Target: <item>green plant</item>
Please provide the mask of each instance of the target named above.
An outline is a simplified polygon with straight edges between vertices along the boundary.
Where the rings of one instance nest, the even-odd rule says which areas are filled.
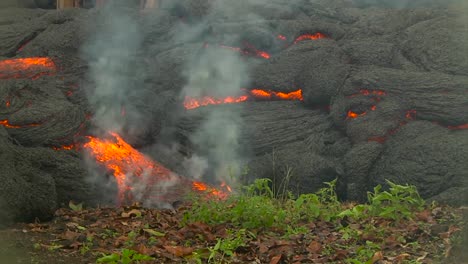
[[[217,239],[217,242],[215,246],[209,248],[210,254],[208,258],[208,262],[213,261],[218,257],[223,260],[225,256],[230,257],[234,256],[236,250],[240,247],[245,247],[250,235],[245,229],[241,229],[236,231],[228,230],[228,236],[224,239]]]
[[[423,209],[425,202],[419,195],[415,186],[405,185],[397,185],[387,180],[387,184],[390,186],[388,191],[382,191],[382,187],[380,184],[374,188],[374,192],[368,192],[369,209],[369,213],[374,216],[378,216],[395,220],[399,220],[403,218],[407,219],[411,219],[415,211],[419,211]]]
[[[123,264],[138,263],[145,261],[155,260],[152,257],[147,255],[141,254],[133,250],[127,249],[121,249],[123,250],[119,253],[115,253],[108,255],[104,254],[101,258],[97,259],[97,263]]]
[[[73,201],[69,201],[69,208],[74,211],[81,211],[83,209],[83,205],[82,203],[76,204],[75,205]]]
[[[83,255],[87,253],[92,247],[94,244],[94,240],[93,236],[88,236],[87,235],[86,240],[80,248],[80,253]]]
[[[134,246],[135,241],[135,237],[136,238],[138,234],[134,231],[130,231],[127,235],[127,239],[124,244],[125,244],[126,247],[130,247]]]

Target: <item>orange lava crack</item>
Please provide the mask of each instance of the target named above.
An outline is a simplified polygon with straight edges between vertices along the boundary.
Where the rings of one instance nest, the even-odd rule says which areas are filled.
[[[200,98],[191,97],[187,96],[183,103],[184,107],[189,110],[197,108],[202,106],[224,104],[230,104],[244,102],[250,99],[254,99],[265,100],[265,99],[272,100],[298,100],[303,101],[302,88],[288,93],[271,91],[269,90],[256,89],[250,90],[242,89],[248,94],[235,97],[230,96],[223,98],[216,98],[211,96],[207,96]]]

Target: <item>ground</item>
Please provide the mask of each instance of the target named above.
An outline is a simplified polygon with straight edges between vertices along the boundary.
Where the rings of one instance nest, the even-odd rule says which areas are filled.
[[[138,206],[115,208],[101,208],[85,210],[72,205],[73,209],[59,209],[53,221],[42,223],[18,224],[8,229],[0,231],[0,263],[95,263],[97,259],[105,256],[121,258],[125,250],[133,250],[154,259],[145,263],[197,263],[197,259],[206,263],[209,257],[213,263],[463,263],[456,259],[457,249],[455,242],[460,232],[462,208],[441,207],[432,205],[415,214],[414,220],[393,221],[380,217],[368,217],[358,221],[345,218],[327,221],[321,220],[301,223],[290,230],[284,230],[275,227],[246,229],[237,227],[233,223],[207,224],[197,221],[187,221],[189,215],[194,212],[193,205],[185,204],[174,210],[145,209]],[[368,262],[350,262],[351,257],[355,259],[364,259],[368,258]],[[350,208],[354,205],[348,204],[342,208]]]

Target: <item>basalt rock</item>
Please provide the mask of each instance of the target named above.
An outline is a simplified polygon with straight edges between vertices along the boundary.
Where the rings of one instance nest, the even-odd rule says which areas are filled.
[[[245,173],[248,178],[268,177],[298,193],[316,191],[326,182],[338,178],[339,194],[342,199],[364,201],[368,190],[386,180],[401,184],[415,184],[424,198],[454,205],[467,204],[467,153],[468,95],[467,60],[468,35],[461,23],[467,18],[458,10],[437,6],[412,3],[415,9],[402,8],[400,0],[390,8],[381,8],[384,2],[372,1],[225,1],[224,7],[209,0],[164,1],[161,10],[143,13],[132,7],[121,7],[126,15],[138,23],[141,42],[127,58],[117,78],[127,85],[120,101],[111,96],[95,99],[97,73],[92,70],[100,55],[89,51],[90,43],[100,36],[98,31],[107,21],[102,19],[105,10],[68,9],[63,11],[13,8],[0,10],[0,56],[1,60],[40,56],[52,58],[56,67],[54,72],[33,78],[0,80],[0,180],[4,183],[0,190],[0,223],[50,217],[57,206],[65,206],[70,199],[90,205],[106,200],[96,192],[116,194],[114,189],[103,189],[100,181],[106,181],[104,173],[92,178],[88,169],[92,164],[77,150],[65,150],[64,146],[85,140],[84,135],[97,132],[92,126],[100,105],[107,104],[118,113],[122,122],[122,137],[175,172],[197,178],[193,162],[206,157],[208,166],[221,167],[220,160],[236,160],[250,168]],[[210,49],[221,49],[240,57],[245,71],[245,90],[259,89],[287,93],[302,89],[302,99],[292,102],[251,99],[235,105],[212,105],[191,110],[184,109],[183,105],[190,69]],[[226,156],[221,146],[235,148],[236,157]],[[220,67],[205,75],[214,78],[224,69]],[[217,172],[205,168],[207,181]],[[212,123],[213,114],[223,122]]]

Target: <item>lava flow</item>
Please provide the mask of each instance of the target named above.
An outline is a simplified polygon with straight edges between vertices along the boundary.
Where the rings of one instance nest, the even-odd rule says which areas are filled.
[[[0,120],[0,125],[2,125],[7,128],[19,128],[28,127],[39,126],[39,124],[31,124],[25,125],[23,126],[10,124],[8,120]]]
[[[278,92],[267,90],[257,89],[249,90],[243,89],[247,94],[235,97],[231,96],[226,97],[222,98],[217,98],[209,96],[205,96],[201,98],[197,98],[186,96],[184,102],[184,107],[187,109],[194,109],[202,106],[224,104],[230,104],[243,102],[249,100],[257,99],[258,100],[298,100],[303,101],[302,89],[287,93],[282,92]]]
[[[240,53],[241,55],[255,57],[259,58],[268,59],[271,57],[269,53],[257,49],[252,45],[248,43],[244,43],[246,47],[240,48],[242,47],[234,47],[223,45],[218,45],[218,47],[231,50]],[[206,43],[204,45],[205,49],[206,48],[210,45]]]
[[[131,192],[136,186],[144,186],[144,193],[150,191],[155,186],[168,186],[166,185],[176,186],[181,189],[185,187],[189,187],[193,190],[203,192],[216,197],[223,198],[227,197],[227,193],[223,191],[215,189],[201,182],[192,181],[177,175],[159,163],[142,154],[127,143],[116,133],[110,133],[111,138],[107,138],[103,139],[91,136],[88,136],[88,142],[83,145],[83,148],[87,150],[95,159],[98,163],[113,173],[117,183],[119,192],[119,201],[122,203],[128,198],[132,199]],[[164,194],[155,194],[159,196]]]
[[[31,58],[25,58],[11,59],[0,61],[0,79],[14,79],[27,78],[36,79],[44,75],[51,75],[55,73],[56,67],[54,63],[50,58],[42,57],[33,57]]]
[[[301,41],[308,40],[314,40],[328,38],[325,34],[318,32],[317,32],[313,34],[303,34],[299,36],[294,40],[294,44],[295,44]]]

